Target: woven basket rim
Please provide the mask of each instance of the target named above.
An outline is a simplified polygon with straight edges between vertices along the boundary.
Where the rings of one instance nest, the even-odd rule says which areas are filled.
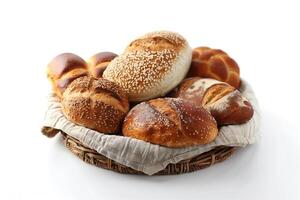
[[[215,164],[223,161],[230,157],[234,152],[237,147],[225,146],[219,146],[207,152],[205,152],[194,157],[189,159],[183,160],[175,164],[168,164],[166,168],[154,174],[155,175],[169,175],[186,173],[191,172],[209,167]],[[104,156],[100,154],[94,150],[89,148],[83,144],[78,140],[67,134],[61,131],[59,132],[63,135],[64,145],[74,154],[79,158],[84,161],[95,166],[113,171],[124,174],[131,174],[146,175],[145,173],[136,170],[121,164]]]

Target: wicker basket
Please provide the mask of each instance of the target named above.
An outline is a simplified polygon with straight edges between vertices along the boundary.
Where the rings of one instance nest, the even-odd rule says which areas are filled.
[[[223,147],[218,147],[208,152],[206,152],[195,157],[190,159],[181,161],[175,164],[170,164],[164,169],[154,175],[166,175],[179,174],[191,172],[205,168],[210,166],[214,164],[225,160],[233,154],[235,148],[233,147],[221,146]],[[90,149],[84,145],[76,139],[62,132],[63,137],[65,146],[74,154],[82,160],[93,165],[110,170],[121,173],[126,174],[135,174],[144,175],[144,173],[133,169],[118,163],[98,153],[94,150]]]
[[[135,170],[129,167],[123,165],[108,158],[85,146],[81,142],[65,133],[53,128],[49,127],[43,127],[41,132],[48,137],[53,137],[59,132],[62,134],[65,146],[74,154],[82,160],[88,163],[96,166],[102,168],[125,174],[132,174],[145,175],[143,172]],[[223,161],[230,157],[235,151],[235,147],[221,146],[207,152],[201,154],[193,158],[181,161],[175,164],[170,164],[164,169],[153,175],[170,175],[186,173],[206,168],[215,164]]]

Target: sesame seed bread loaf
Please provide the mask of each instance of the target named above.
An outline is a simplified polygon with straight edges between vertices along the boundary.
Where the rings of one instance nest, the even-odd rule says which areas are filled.
[[[76,79],[70,84],[63,94],[62,103],[62,110],[67,119],[76,124],[85,126],[85,127],[93,129],[99,132],[106,133],[116,133],[121,127],[122,122],[129,109],[129,105],[126,93],[118,86],[112,82],[109,81],[102,78],[96,79],[91,77],[85,76]]]
[[[49,81],[51,82],[52,88],[54,92],[57,96],[61,98],[63,93],[69,84],[74,80],[79,77],[84,76],[88,74],[87,68],[87,64],[83,59],[76,55],[71,53],[62,53],[64,54],[60,54],[51,60],[47,67],[47,76]]]
[[[195,78],[188,78],[182,81],[180,85],[170,93],[170,96],[179,98],[190,101],[197,105],[200,105],[207,109],[217,121],[218,125],[241,124],[246,122],[252,118],[253,114],[253,109],[249,101],[237,90],[235,88],[224,82],[221,82],[213,79],[205,78],[193,77]]]
[[[208,144],[216,138],[218,131],[217,124],[214,118],[210,114],[210,113],[200,106],[196,106],[190,102],[177,98],[160,98],[141,103],[132,108],[124,120],[122,131],[123,135],[139,139],[163,146],[172,147],[186,147],[201,144]]]
[[[126,48],[125,52],[111,62],[103,73],[103,77],[115,83],[123,88],[128,94],[129,101],[134,102],[139,102],[150,99],[163,96],[177,85],[183,80],[187,73],[191,63],[192,51],[186,40],[180,35],[176,33],[164,31],[156,32],[149,33],[135,40]]]

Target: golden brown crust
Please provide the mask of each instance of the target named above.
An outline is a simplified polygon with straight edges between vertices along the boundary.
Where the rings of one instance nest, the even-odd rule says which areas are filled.
[[[57,56],[48,64],[47,69],[47,75],[52,85],[53,90],[56,95],[61,98],[63,93],[70,83],[76,79],[83,76],[89,75],[99,79],[102,75],[107,66],[117,55],[111,52],[103,52],[93,55],[89,60],[88,65],[83,59],[76,55],[71,53],[64,53]]]
[[[212,78],[229,84],[238,89],[240,84],[240,79],[239,75],[240,73],[238,64],[223,51],[218,49],[213,49],[206,47],[198,47],[193,50],[193,55],[192,62],[189,73],[188,72],[188,77],[195,77]]]
[[[124,53],[113,60],[108,66],[104,72],[103,77],[114,82],[123,88],[128,94],[130,102],[138,102],[164,95],[170,90],[172,89],[172,84],[176,84],[176,81],[180,82],[187,72],[190,64],[191,54],[188,44],[184,38],[176,33],[166,32],[155,32],[141,37],[131,43],[127,48]],[[189,60],[188,64],[182,63],[178,68],[178,59],[180,63]],[[189,54],[180,59],[177,58],[183,54]],[[172,80],[169,76],[171,73],[176,80]],[[164,81],[168,81],[172,83],[163,84]],[[182,75],[182,78],[178,75],[176,73]]]
[[[186,147],[194,145],[205,144],[209,143],[216,138],[218,131],[216,122],[210,114],[203,108],[177,98],[160,98],[138,104],[133,108],[131,110],[126,117],[123,124],[123,135],[139,139],[164,146],[171,147]]]
[[[175,97],[183,99],[191,102],[197,105],[200,105],[207,109],[217,121],[218,125],[239,124],[244,123],[252,118],[253,114],[253,109],[249,101],[237,90],[233,87],[226,83],[211,79],[195,77],[184,80],[170,95],[171,97]]]
[[[226,95],[222,98],[215,102],[208,105],[208,108],[211,113],[219,124],[223,125],[236,124],[241,124],[246,122],[252,118],[254,112],[252,107],[249,101],[245,98],[236,90],[235,91]]]
[[[226,94],[234,90],[234,88],[223,82],[219,82],[219,81],[211,79],[205,79],[197,77],[191,77],[193,78],[188,78],[183,80],[180,85],[171,92],[169,96],[174,97],[179,97],[185,100],[189,100],[198,105],[202,105],[203,106],[212,101],[215,101],[222,97]]]
[[[108,65],[114,58],[118,56],[117,54],[110,52],[102,52],[94,55],[90,58],[88,59],[89,73],[91,75],[96,78],[98,78],[102,77],[103,73]]]
[[[87,74],[87,70],[84,68],[76,68],[63,75],[58,79],[57,78],[56,84],[56,88],[62,93],[63,93],[69,84],[76,79],[82,76],[86,76]]]
[[[130,43],[126,50],[129,51],[133,50],[136,51],[136,50],[161,51],[167,49],[175,51],[175,53],[179,53],[183,47],[187,45],[186,41],[183,37],[178,34],[166,32],[162,31],[163,32],[155,32],[147,34],[137,39]]]
[[[77,78],[83,76],[87,75],[87,65],[85,61],[83,59],[76,55],[71,53],[62,53],[64,54],[60,54],[54,58],[52,60],[48,65],[47,68],[47,76],[52,85],[52,88],[54,92],[58,97],[62,97],[62,95],[65,90],[70,83]]]
[[[129,109],[129,105],[127,97],[124,91],[119,87],[115,84],[109,81],[102,78],[98,79],[95,79],[91,77],[84,76],[76,79],[68,86],[67,90],[63,93],[62,108],[63,112],[68,119],[74,123],[90,128],[103,133],[114,133],[118,131],[121,125],[123,119],[127,113]]]
[[[80,57],[74,54],[70,53],[64,53],[58,55],[54,58],[51,61],[48,65],[47,67],[48,69],[48,75],[55,78],[60,78],[63,74],[68,72],[74,69],[79,68],[87,68],[87,65],[85,61]]]

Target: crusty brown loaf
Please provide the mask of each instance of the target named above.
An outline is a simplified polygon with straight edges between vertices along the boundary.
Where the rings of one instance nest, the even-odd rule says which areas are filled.
[[[62,107],[63,112],[68,119],[74,123],[80,125],[90,128],[103,133],[114,133],[118,131],[121,125],[123,119],[127,113],[129,109],[129,105],[127,97],[125,93],[120,87],[113,83],[109,81],[102,78],[96,79],[91,77],[85,76],[76,79],[71,83],[63,94]]]
[[[209,104],[207,104],[207,106],[209,110],[214,117],[219,123],[220,125],[239,124],[245,123],[251,119],[253,115],[253,109],[250,103],[246,98],[241,95],[239,91],[236,90],[232,92],[224,96],[224,97],[217,101]]]
[[[246,98],[242,96],[240,92],[233,87],[223,82],[212,79],[195,77],[186,79],[169,95],[175,97],[181,98],[192,102],[197,105],[201,105],[205,107],[212,115],[217,121],[218,125],[239,124],[244,123],[251,119],[253,115],[253,109],[250,103]]]
[[[209,112],[200,106],[196,106],[189,102],[176,98],[159,98],[145,102],[140,103],[130,110],[124,121],[122,131],[123,135],[139,139],[163,146],[172,147],[186,147],[194,145],[210,143],[212,141],[216,138],[218,131],[216,122]]]
[[[102,77],[103,73],[110,62],[116,57],[117,57],[117,54],[110,52],[100,52],[102,53],[98,53],[89,58],[87,62],[88,62],[89,74],[95,78],[99,78]]]
[[[65,90],[70,83],[77,78],[83,76],[87,75],[87,65],[85,61],[83,59],[76,55],[71,53],[62,53],[64,54],[60,54],[54,58],[52,60],[48,65],[47,68],[47,76],[52,85],[52,88],[54,92],[58,97],[62,97],[62,95]]]
[[[217,49],[213,49],[206,47],[200,47],[193,49],[193,54],[192,63],[187,77],[195,77],[212,78],[220,81],[225,82],[236,88],[239,88],[240,82],[240,73],[238,64],[230,57],[224,51]]]
[[[163,96],[177,85],[184,78],[187,73],[191,63],[192,51],[187,42],[183,37],[176,33],[164,31],[154,32],[145,35],[135,40],[126,48],[125,52],[116,58],[111,62],[103,73],[103,77],[119,85],[128,93],[129,101],[134,102],[139,102],[161,96]]]

